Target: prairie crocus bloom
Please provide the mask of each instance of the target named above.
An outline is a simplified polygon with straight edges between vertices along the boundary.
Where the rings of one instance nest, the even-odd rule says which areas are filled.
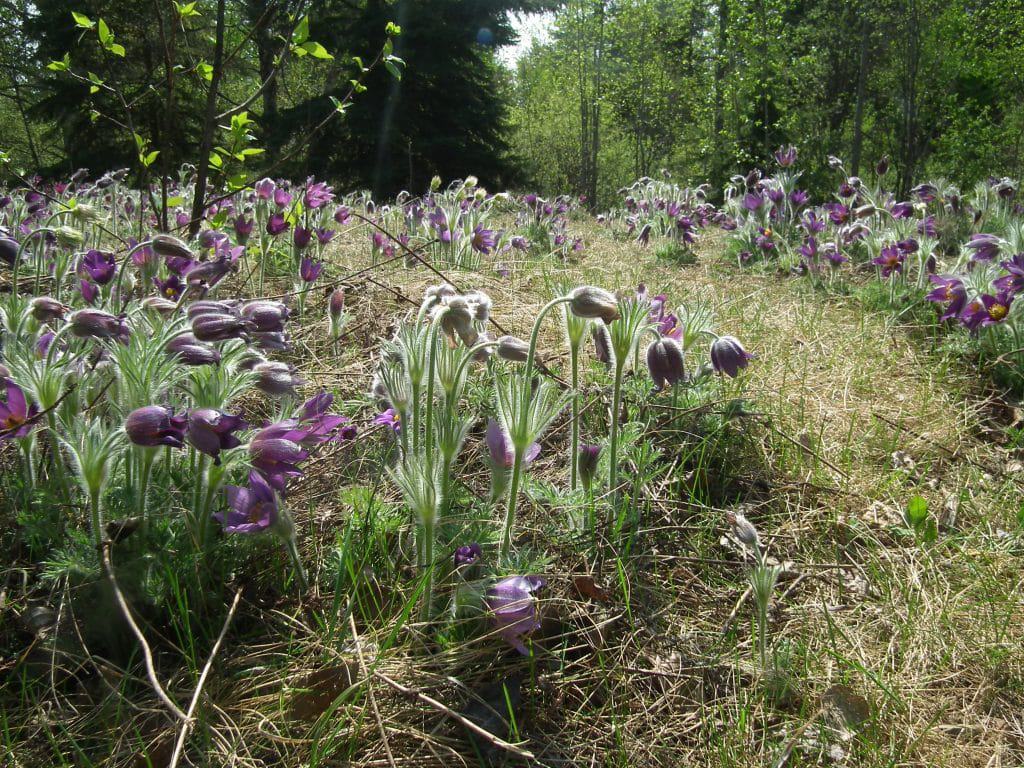
[[[282,490],[287,478],[301,476],[302,472],[297,465],[308,458],[309,454],[300,444],[288,439],[264,434],[269,430],[265,429],[256,434],[248,444],[248,449],[252,465],[256,469],[278,490]]]
[[[734,378],[738,375],[739,370],[746,368],[750,359],[755,356],[747,352],[739,340],[732,336],[722,336],[715,339],[711,344],[710,355],[712,365],[715,372]]]
[[[612,362],[612,355],[609,334],[607,327],[602,324],[596,324],[592,326],[591,333],[595,348],[595,358],[600,362],[607,365]]]
[[[342,205],[337,207],[334,213],[334,221],[340,225],[347,223],[351,216],[351,210],[346,206]]]
[[[473,565],[482,557],[482,549],[480,545],[474,542],[468,545],[463,545],[456,548],[453,558],[455,568],[458,569],[462,567]]]
[[[191,333],[177,336],[167,343],[165,349],[168,354],[176,357],[183,365],[192,366],[215,364],[220,363],[221,355],[217,349],[196,339]]]
[[[401,415],[395,408],[388,408],[374,418],[372,423],[390,428],[395,434],[399,434],[401,430]]]
[[[186,243],[180,239],[171,235],[163,234],[157,234],[151,240],[151,248],[157,256],[167,259],[171,258],[175,258],[187,260],[194,260],[194,254]]]
[[[274,237],[280,235],[288,230],[289,224],[281,213],[275,213],[269,217],[266,227],[266,233]]]
[[[262,392],[272,397],[277,397],[294,394],[296,387],[304,383],[302,379],[296,376],[293,367],[285,363],[276,361],[267,361],[256,364],[251,370],[257,377],[254,386]]]
[[[153,284],[157,289],[161,297],[172,300],[177,300],[182,294],[186,286],[178,275],[173,273],[166,279],[153,278]]]
[[[128,334],[128,330],[122,317],[115,316],[100,310],[87,308],[76,311],[68,317],[68,324],[72,334],[81,338],[125,338]]]
[[[590,491],[597,473],[600,456],[602,449],[600,445],[594,444],[584,444],[579,447],[577,462],[579,476],[585,490]]]
[[[4,236],[0,238],[0,261],[12,268],[15,263],[20,247],[19,243],[15,240],[9,237]]]
[[[887,155],[883,155],[876,163],[875,168],[876,175],[880,177],[885,175],[889,168],[890,161]]]
[[[965,247],[972,252],[971,259],[974,261],[992,261],[1000,255],[1000,250],[1004,243],[1002,239],[992,234],[984,233],[973,234]]]
[[[925,299],[931,302],[947,304],[940,317],[940,321],[944,322],[959,316],[966,306],[967,300],[967,291],[961,278],[952,275],[946,276],[932,275],[928,277],[936,287],[926,295]]]
[[[250,534],[265,531],[277,522],[278,514],[278,501],[274,489],[258,472],[250,471],[248,487],[224,486],[229,508],[226,512],[215,513],[213,517],[221,523],[226,533],[237,534]]]
[[[749,192],[744,195],[742,206],[745,210],[752,212],[761,208],[765,203],[765,199],[759,194]]]
[[[787,168],[791,167],[795,164],[797,157],[797,151],[794,146],[790,145],[785,148],[781,147],[774,152],[774,158],[781,168]]]
[[[573,314],[584,319],[599,319],[606,323],[612,322],[620,317],[618,303],[614,295],[603,289],[592,286],[581,286],[572,290],[569,295],[570,300],[569,305]]]
[[[255,331],[263,333],[282,333],[285,329],[285,324],[289,317],[289,311],[286,305],[278,301],[257,299],[243,304],[240,310],[241,317],[249,321]]]
[[[804,190],[796,189],[790,195],[790,201],[794,207],[798,208],[803,206],[809,201],[809,194]]]
[[[334,400],[334,395],[325,391],[321,391],[305,402],[300,410],[298,417],[298,423],[306,433],[305,437],[299,441],[303,444],[317,444],[333,440],[350,440],[356,436],[356,428],[347,416],[327,413]]]
[[[99,296],[100,291],[98,286],[86,279],[80,281],[78,286],[80,295],[87,304],[93,304]]]
[[[486,228],[482,224],[478,224],[474,229],[471,239],[471,247],[475,250],[485,255],[489,254],[494,248],[496,240],[494,231]]]
[[[279,208],[282,209],[288,206],[292,200],[292,195],[283,188],[279,187],[274,190],[273,197],[274,204]]]
[[[845,205],[841,203],[834,203],[829,205],[828,204],[829,217],[834,224],[839,225],[846,223],[850,218],[851,213],[849,208]]]
[[[812,266],[816,265],[818,254],[818,247],[816,238],[812,236],[808,236],[803,244],[798,248],[798,252],[801,256],[805,264]]]
[[[685,378],[684,356],[681,346],[672,338],[664,337],[649,344],[646,354],[648,369],[656,390],[659,391],[670,385],[674,385]]]
[[[272,199],[276,186],[275,182],[269,178],[264,178],[256,183],[254,187],[257,198],[261,200],[268,200]]]
[[[79,265],[79,274],[87,276],[100,285],[107,285],[113,278],[116,271],[116,262],[112,253],[107,253],[94,249],[88,251],[82,258]]]
[[[785,198],[785,193],[781,188],[773,187],[767,190],[767,197],[773,204],[778,205],[782,203]]]
[[[773,237],[773,233],[771,229],[761,227],[755,239],[755,243],[757,247],[764,251],[770,251],[775,248],[775,244],[772,238]]]
[[[139,408],[128,414],[124,425],[125,433],[133,444],[144,447],[154,447],[165,446],[178,448],[183,447],[187,420],[185,416],[175,416],[171,408],[153,405]]]
[[[893,275],[902,273],[904,263],[907,255],[893,243],[883,247],[879,256],[872,260],[872,264],[880,267],[882,276],[888,278]]]
[[[32,430],[32,420],[38,413],[38,406],[34,404],[30,406],[23,390],[15,382],[8,378],[0,378],[0,382],[5,390],[5,400],[0,401],[0,440],[25,437]]]
[[[936,224],[936,220],[934,216],[927,216],[918,223],[917,230],[919,234],[932,238],[936,238],[938,235]]]
[[[1001,267],[1009,273],[994,280],[993,284],[997,289],[1014,295],[1024,290],[1024,253],[1019,253],[1013,256],[1011,260],[1001,262]]]
[[[984,294],[967,306],[963,312],[961,319],[964,325],[972,330],[1002,323],[1007,319],[1014,299],[1013,295],[1005,292],[1001,292],[995,296]]]
[[[514,457],[514,450],[511,442],[496,420],[492,418],[488,420],[485,437],[485,441],[490,461],[493,467],[508,470],[513,467]],[[526,450],[523,457],[523,468],[528,467],[536,458],[540,454],[540,444],[533,443]]]
[[[526,362],[529,352],[529,345],[523,340],[517,337],[506,335],[498,338],[495,350],[496,354],[502,359],[514,362]]]
[[[890,212],[894,219],[905,219],[911,217],[913,214],[913,204],[909,202],[898,202],[891,205]]]
[[[641,229],[636,238],[637,243],[642,246],[646,246],[649,245],[652,228],[651,223],[645,223]]]
[[[830,242],[825,244],[822,249],[822,254],[829,262],[832,267],[838,267],[849,260],[835,244]]]
[[[499,635],[521,654],[530,655],[523,639],[540,627],[537,603],[533,593],[547,584],[543,578],[528,576],[510,576],[500,581],[487,590],[484,601],[491,617],[491,621]]]
[[[29,305],[29,312],[36,321],[40,323],[47,323],[62,318],[69,308],[50,296],[40,296],[32,299]]]
[[[321,246],[325,246],[332,241],[336,234],[335,230],[328,229],[321,227],[315,229],[315,234],[318,242]]]
[[[306,255],[301,261],[299,273],[302,281],[307,283],[311,283],[317,280],[323,269],[323,262],[315,261]]]
[[[301,227],[296,227],[293,231],[293,242],[296,248],[303,250],[308,247],[312,240],[312,233],[309,229]]]
[[[520,251],[528,251],[530,247],[530,242],[524,237],[519,235],[511,237],[510,244],[513,249]]]
[[[247,424],[241,417],[227,414],[214,409],[203,408],[193,410],[188,414],[185,438],[197,450],[213,458],[215,466],[220,464],[220,451],[240,446],[241,442],[234,434],[236,431],[247,428]]]
[[[316,182],[308,184],[304,197],[304,201],[307,208],[312,209],[318,209],[326,205],[334,200],[335,196],[330,187],[324,182]]]
[[[206,342],[224,341],[232,339],[245,339],[252,326],[250,322],[233,314],[209,313],[203,313],[194,317],[191,324],[192,332],[196,339]]]
[[[799,226],[809,235],[818,234],[825,230],[826,222],[813,210],[807,212],[802,218]]]
[[[929,183],[923,183],[911,189],[911,194],[915,195],[921,202],[930,203],[937,199],[938,191],[936,187]]]
[[[254,229],[254,220],[247,218],[243,215],[239,215],[234,219],[233,224],[237,242],[243,244],[247,243]]]

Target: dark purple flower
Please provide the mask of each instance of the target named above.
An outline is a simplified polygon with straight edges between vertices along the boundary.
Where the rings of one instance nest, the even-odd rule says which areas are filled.
[[[471,245],[473,249],[485,255],[489,254],[493,250],[496,240],[494,231],[486,228],[482,224],[478,224],[474,229],[471,239]]]
[[[283,233],[288,230],[289,224],[281,213],[276,213],[269,217],[266,227],[266,230],[268,234],[275,237]]]
[[[745,210],[753,212],[761,208],[765,202],[764,198],[758,194],[749,192],[745,194],[742,202],[742,206]]]
[[[343,225],[348,221],[351,215],[351,211],[347,206],[341,205],[336,208],[334,215],[334,219],[336,223]]]
[[[194,335],[189,333],[177,336],[166,344],[166,351],[169,355],[174,356],[184,365],[193,366],[216,364],[220,362],[221,358],[220,352],[212,346],[198,341]]]
[[[125,420],[124,428],[129,440],[136,445],[146,447],[166,446],[179,448],[184,446],[184,436],[187,420],[185,416],[175,416],[172,409],[155,405],[134,409]]]
[[[934,185],[927,183],[923,183],[911,189],[911,193],[915,195],[920,200],[925,203],[933,202],[937,198],[938,190]]]
[[[123,318],[99,310],[86,308],[77,311],[68,317],[68,324],[72,334],[81,338],[125,338],[129,334]]]
[[[580,479],[583,484],[585,489],[589,491],[592,487],[593,481],[596,476],[602,447],[596,444],[581,444],[579,448],[577,456],[577,466]]]
[[[336,234],[335,230],[320,227],[315,229],[315,232],[318,242],[321,246],[325,246],[332,241]]]
[[[273,196],[276,185],[272,179],[268,178],[264,178],[256,183],[254,188],[257,198],[261,200],[270,200]]]
[[[722,336],[715,339],[711,344],[710,355],[712,366],[717,373],[725,374],[732,378],[736,377],[740,369],[746,368],[749,360],[755,356],[747,352],[739,340],[732,336]]]
[[[487,590],[484,602],[491,616],[491,620],[497,632],[521,654],[528,655],[529,651],[522,640],[541,626],[536,602],[533,593],[547,584],[544,579],[537,577],[510,576],[503,579]]]
[[[286,305],[278,301],[257,299],[243,304],[240,310],[241,317],[249,321],[253,330],[263,333],[279,333],[284,332],[286,323],[289,317],[289,311]]]
[[[885,175],[889,168],[890,161],[887,155],[883,155],[876,163],[875,168],[876,175],[880,177]]]
[[[299,250],[303,250],[308,247],[312,239],[312,231],[306,228],[297,226],[293,231],[293,243]]]
[[[937,237],[937,233],[936,220],[934,216],[927,216],[918,223],[917,230],[919,234],[932,238]]]
[[[264,361],[253,366],[252,371],[257,376],[254,386],[262,392],[272,397],[278,397],[295,394],[295,387],[305,383],[302,379],[295,375],[295,371],[293,367],[283,362],[275,361]]]
[[[323,263],[315,260],[305,255],[301,260],[299,273],[302,281],[307,283],[311,283],[317,280],[323,269]]]
[[[969,241],[964,247],[973,251],[971,259],[975,261],[991,261],[999,256],[1001,248],[1004,244],[1003,240],[995,235],[987,233],[979,233],[971,236]]]
[[[911,217],[913,214],[913,204],[909,202],[898,202],[891,205],[890,212],[894,219],[905,219]]]
[[[980,327],[995,325],[1005,321],[1009,313],[1014,297],[1006,292],[1001,292],[995,296],[984,294],[966,306],[961,315],[961,321],[967,328],[974,330]]]
[[[906,258],[906,254],[894,244],[890,244],[883,247],[879,255],[872,260],[872,264],[880,267],[882,276],[887,278],[893,275],[902,273],[904,263]]]
[[[669,337],[663,337],[649,345],[646,355],[648,369],[656,390],[659,391],[684,379],[685,375],[684,357],[682,347],[673,339]]]
[[[86,279],[80,280],[78,286],[80,295],[87,304],[94,304],[99,295],[100,291],[98,286]]]
[[[12,267],[13,267],[19,251],[20,246],[18,242],[10,237],[2,236],[0,239],[0,261]]]
[[[265,531],[276,523],[278,515],[278,503],[275,491],[267,481],[258,472],[250,471],[248,487],[226,486],[225,491],[229,507],[228,511],[215,513],[213,517],[221,523],[226,533],[250,534]]]
[[[803,190],[797,189],[790,194],[790,202],[795,208],[799,208],[805,205],[809,201],[809,196],[807,192]]]
[[[191,324],[192,332],[196,339],[206,342],[221,341],[232,339],[244,339],[248,331],[252,330],[252,324],[247,320],[232,314],[210,313],[203,313],[194,317]]]
[[[328,302],[328,308],[329,316],[335,320],[340,319],[345,310],[345,292],[343,287],[339,287],[334,289],[330,295]]]
[[[254,229],[254,220],[248,218],[243,215],[238,215],[233,222],[233,227],[236,234],[236,241],[242,244],[247,243]]]
[[[258,432],[250,441],[248,447],[250,457],[253,467],[260,471],[277,490],[282,490],[286,478],[300,476],[302,472],[297,465],[308,458],[309,454],[300,444],[286,438],[274,436],[280,433],[280,426],[273,425]]]
[[[32,299],[30,303],[30,313],[35,320],[40,323],[48,323],[63,317],[68,308],[60,302],[53,298],[48,296],[39,296]]]
[[[491,463],[494,468],[507,471],[513,467],[514,459],[514,449],[507,435],[494,418],[488,420],[485,437],[485,441]],[[533,443],[525,451],[522,462],[524,468],[529,466],[539,454],[541,449],[539,444]]]
[[[213,458],[216,465],[220,465],[220,452],[242,444],[233,432],[247,428],[247,424],[241,417],[227,414],[214,409],[204,408],[191,411],[188,415],[185,437],[188,442],[199,451]]]
[[[967,302],[967,291],[961,278],[951,275],[944,276],[932,275],[928,277],[936,287],[925,296],[926,300],[947,305],[940,317],[940,321],[944,322],[960,315]]]
[[[774,156],[776,161],[780,167],[785,168],[791,167],[795,164],[797,157],[797,151],[795,147],[791,145],[784,148],[782,147],[775,151]]]
[[[276,206],[281,209],[286,207],[292,202],[292,195],[286,191],[283,187],[277,187],[273,193],[273,199]]]
[[[652,226],[650,223],[645,223],[636,238],[637,243],[643,246],[647,246],[650,241]]]
[[[182,294],[186,286],[178,275],[173,273],[166,279],[153,278],[153,282],[161,296],[168,299],[176,301]]]
[[[996,279],[993,284],[998,290],[1014,294],[1024,291],[1024,253],[1018,253],[1013,256],[1011,260],[1001,262],[1001,266],[1009,273]]]
[[[354,439],[357,433],[356,427],[347,416],[332,414],[327,412],[334,400],[334,395],[325,391],[321,391],[305,402],[300,410],[298,417],[298,424],[307,434],[298,441],[304,445],[317,444],[329,441],[340,441]]]
[[[116,271],[116,262],[113,254],[93,249],[88,251],[82,258],[79,265],[79,274],[90,278],[99,285],[107,285],[113,278]]]
[[[0,440],[4,440],[25,437],[32,429],[31,420],[38,414],[38,406],[34,404],[29,406],[24,391],[13,381],[9,378],[0,378],[0,383],[5,391],[5,400],[0,402]]]
[[[456,569],[476,563],[482,556],[482,547],[475,542],[470,544],[459,546],[454,553],[454,565]]]

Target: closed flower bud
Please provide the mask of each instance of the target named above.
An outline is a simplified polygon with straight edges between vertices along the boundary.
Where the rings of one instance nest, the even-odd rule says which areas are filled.
[[[728,522],[729,522],[737,539],[743,544],[755,552],[760,554],[761,546],[758,533],[754,525],[741,513],[730,513],[725,514]]]
[[[192,332],[198,340],[207,342],[222,341],[232,339],[244,339],[251,328],[251,324],[246,320],[235,315],[210,313],[198,315],[192,321]]]
[[[345,307],[345,292],[343,287],[337,287],[330,295],[328,303],[328,308],[330,317],[335,320],[339,319],[344,311]]]
[[[143,299],[140,303],[143,309],[155,312],[164,316],[168,316],[174,313],[177,308],[177,303],[168,299],[158,296],[150,296]]]
[[[502,359],[514,362],[524,362],[528,359],[529,345],[520,338],[509,335],[504,335],[497,340],[496,354]]]
[[[242,305],[240,312],[242,317],[249,321],[257,332],[274,332],[279,333],[284,331],[285,324],[289,316],[289,311],[286,305],[281,302],[265,300],[255,300]]]
[[[210,345],[202,343],[193,334],[182,334],[171,340],[166,346],[166,351],[169,355],[174,356],[183,364],[189,366],[197,366],[215,364],[220,363],[221,355],[219,351]]]
[[[251,370],[257,376],[255,384],[257,389],[272,397],[278,397],[295,393],[295,387],[303,383],[301,379],[295,376],[292,367],[285,363],[276,361],[267,361],[255,365]]]
[[[4,236],[0,238],[0,262],[4,263],[9,266],[13,266],[18,255],[20,244],[12,238]]]
[[[601,445],[591,444],[580,445],[577,457],[577,466],[580,479],[585,489],[589,492],[592,487],[593,481],[596,476],[601,452]]]
[[[129,440],[136,445],[146,447],[168,446],[173,447],[184,447],[184,435],[187,419],[183,416],[175,416],[172,409],[154,405],[139,408],[131,412],[126,419],[124,427]]]
[[[877,210],[873,204],[866,204],[856,208],[853,212],[855,218],[865,218],[874,214]]]
[[[731,336],[723,336],[714,340],[711,345],[710,355],[712,364],[715,372],[734,378],[738,375],[739,370],[747,367],[748,361],[754,357],[745,350],[739,340]]]
[[[74,219],[82,223],[90,223],[98,221],[102,218],[101,212],[94,206],[86,204],[78,204],[72,210],[72,215]]]
[[[128,332],[123,319],[100,310],[86,308],[75,312],[67,319],[72,334],[81,338],[111,338],[127,336]]]
[[[185,242],[178,238],[167,234],[157,234],[152,238],[151,247],[154,253],[161,257],[167,258],[194,259],[195,255]]]
[[[569,294],[571,311],[578,317],[590,319],[600,319],[607,323],[618,319],[620,315],[617,302],[614,295],[603,289],[592,286],[582,286],[575,289]]]
[[[41,296],[33,299],[30,303],[30,311],[34,319],[41,323],[46,323],[63,317],[68,308],[54,298],[46,296]]]
[[[649,372],[657,390],[663,389],[667,386],[676,384],[684,378],[685,374],[683,350],[676,340],[669,337],[664,337],[651,343],[647,350],[646,356]]]
[[[81,245],[84,241],[84,235],[78,230],[72,227],[66,226],[61,226],[56,229],[55,236],[59,244],[68,248],[75,248]]]

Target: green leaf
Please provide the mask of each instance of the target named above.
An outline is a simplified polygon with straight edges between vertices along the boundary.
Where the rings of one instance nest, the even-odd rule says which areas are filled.
[[[216,169],[220,169],[223,165],[223,161],[219,154],[211,153],[209,159],[209,164],[212,168]]]
[[[148,167],[152,165],[160,154],[160,150],[155,150],[150,152],[142,158],[142,162],[144,166]]]
[[[244,188],[248,183],[248,176],[244,173],[239,173],[227,179],[227,185],[230,191],[235,191]]]
[[[70,68],[70,54],[66,53],[61,61],[52,61],[47,65],[47,69],[54,71],[68,71]]]
[[[327,51],[320,43],[313,41],[308,41],[301,46],[305,50],[314,58],[328,60],[333,60],[334,56]]]
[[[102,44],[106,47],[113,39],[113,35],[105,21],[101,17],[98,21],[97,31],[99,39]]]
[[[126,52],[126,51],[123,45],[116,43],[112,43],[108,49],[111,53],[120,57],[124,57]]]
[[[308,16],[304,16],[299,23],[293,32],[292,37],[292,44],[296,46],[301,46],[309,39],[309,20]]]
[[[402,78],[402,72],[400,68],[391,60],[385,60],[384,63],[386,69],[395,79],[400,81]]]
[[[914,496],[909,501],[905,512],[905,516],[908,524],[917,531],[923,525],[928,516],[928,503],[922,496]]]
[[[73,11],[71,13],[77,27],[84,29],[92,29],[95,25],[95,23],[83,14]]]
[[[385,34],[391,37],[395,37],[400,36],[402,31],[400,26],[392,22],[388,22],[385,29]]]
[[[385,41],[382,54],[385,59],[389,58],[393,52],[393,41],[389,38]]]
[[[197,73],[207,81],[212,81],[213,69],[212,65],[201,61],[196,66]]]
[[[179,206],[184,204],[184,198],[180,196],[174,196],[168,198],[167,203],[168,206]]]

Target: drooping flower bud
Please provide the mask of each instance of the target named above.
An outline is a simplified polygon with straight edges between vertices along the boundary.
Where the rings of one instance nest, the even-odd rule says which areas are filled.
[[[510,335],[504,335],[497,340],[496,354],[502,359],[514,362],[524,362],[528,359],[529,349],[529,344],[521,339]]]
[[[154,236],[151,242],[151,247],[154,253],[159,256],[165,258],[172,258],[194,260],[195,255],[184,241],[171,235],[161,233]]]
[[[595,476],[596,477],[602,446],[595,444],[584,444],[580,445],[577,457],[577,466],[580,479],[585,489],[589,492],[592,487]]]
[[[569,295],[571,301],[569,306],[572,312],[579,317],[590,319],[600,319],[607,323],[618,319],[620,315],[617,301],[614,295],[603,289],[592,286],[582,286],[573,290]]]
[[[732,336],[723,336],[714,340],[711,345],[710,355],[712,364],[715,372],[734,378],[738,375],[739,370],[747,367],[748,363],[754,356],[746,351],[738,339]]]
[[[127,336],[128,332],[123,319],[100,310],[87,308],[76,311],[68,317],[68,322],[71,333],[81,338],[111,338]]]
[[[657,390],[662,390],[667,386],[676,384],[685,377],[684,356],[681,346],[672,337],[664,337],[651,343],[647,350],[646,356],[649,372]]]
[[[33,299],[30,303],[30,311],[34,319],[41,323],[45,323],[62,318],[68,307],[51,297],[47,296],[40,296]]]
[[[175,416],[172,409],[160,406],[153,405],[139,408],[131,412],[126,419],[124,427],[129,440],[136,445],[144,447],[166,446],[179,448],[183,447],[186,416]]]
[[[532,594],[546,584],[545,580],[538,577],[510,576],[498,582],[486,592],[485,603],[491,615],[491,620],[497,632],[521,654],[528,656],[529,652],[523,641],[524,638],[540,627],[536,598]]]

